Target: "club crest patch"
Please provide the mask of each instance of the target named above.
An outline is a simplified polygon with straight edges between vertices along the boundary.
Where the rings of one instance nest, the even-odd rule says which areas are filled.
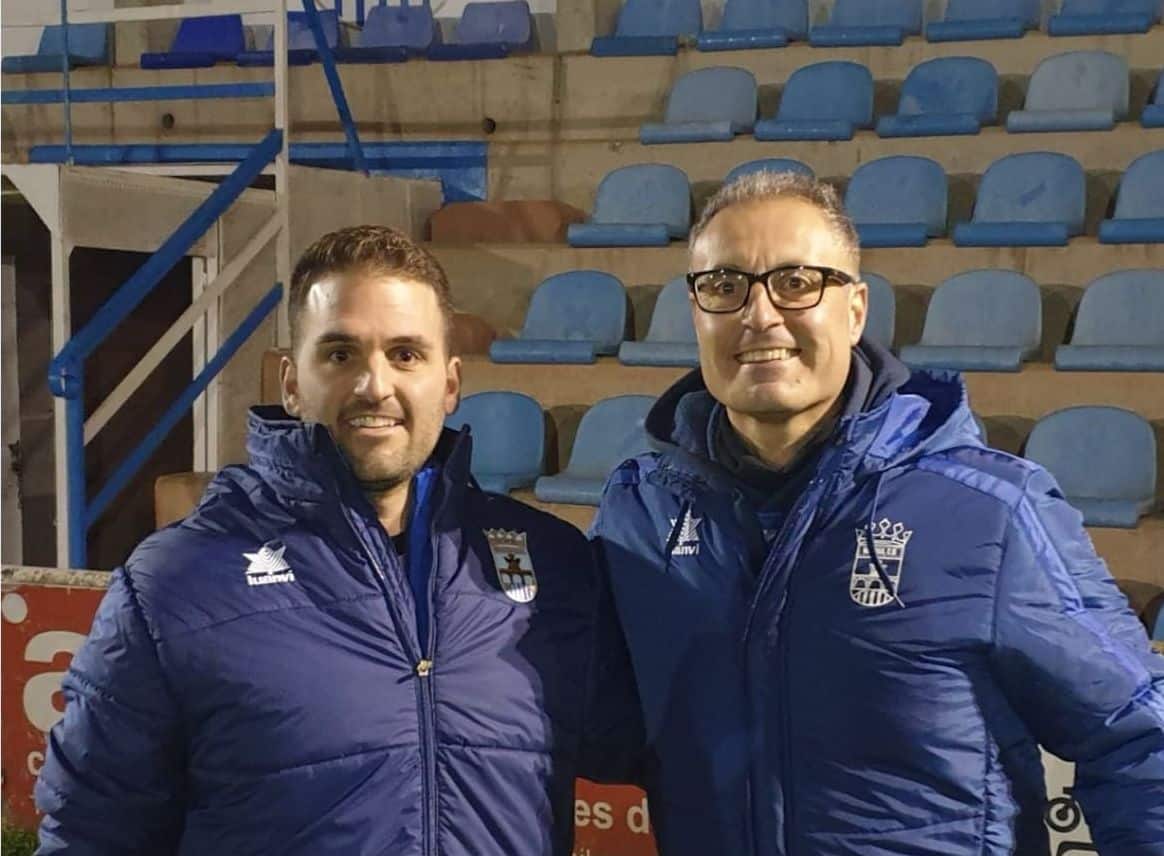
[[[853,601],[863,607],[874,608],[884,606],[897,600],[907,544],[914,533],[899,522],[895,523],[884,518],[872,527],[872,544],[881,567],[892,586],[892,590],[888,590],[872,559],[869,549],[869,539],[864,528],[856,529],[856,550],[850,580],[850,594]]]
[[[536,576],[528,550],[526,532],[490,529],[484,531],[494,559],[498,580],[502,591],[512,600],[519,603],[530,603],[536,596],[538,586]]]

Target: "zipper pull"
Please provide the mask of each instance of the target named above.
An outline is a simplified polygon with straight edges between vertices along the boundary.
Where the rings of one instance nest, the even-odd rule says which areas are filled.
[[[433,666],[433,662],[429,659],[422,659],[417,663],[415,670],[417,675],[422,678],[430,676]]]

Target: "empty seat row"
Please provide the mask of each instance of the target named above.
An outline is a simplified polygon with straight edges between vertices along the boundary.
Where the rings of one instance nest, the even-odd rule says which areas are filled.
[[[704,31],[700,0],[626,0],[620,11],[614,34],[594,39],[590,52],[596,56],[669,55],[676,53],[682,40],[693,41],[701,51],[715,51],[782,47],[792,40],[806,40],[813,46],[901,45],[906,37],[923,34],[931,42],[1010,38],[1017,38],[1040,26],[1041,0],[948,0],[942,19],[925,22],[925,0],[835,0],[828,21],[810,26],[810,0],[726,0],[718,27]],[[1158,0],[1064,0],[1057,12],[1048,19],[1047,32],[1053,36],[1146,32],[1161,18]]]
[[[644,395],[620,395],[599,401],[586,411],[577,430],[567,465],[559,475],[545,475],[545,414],[537,401],[519,392],[491,391],[467,396],[445,424],[456,430],[468,426],[474,440],[473,476],[484,490],[501,493],[533,486],[536,497],[543,502],[598,505],[607,476],[623,461],[650,448],[643,423],[655,399]],[[1057,411],[1037,421],[1028,437],[1022,454],[1043,466],[1056,478],[1068,501],[1081,512],[1087,526],[1132,528],[1155,507],[1157,446],[1151,425],[1136,413],[1115,407],[1078,406]]]
[[[87,24],[68,24],[67,29],[59,25],[46,26],[42,31],[36,53],[29,55],[17,55],[4,57],[0,66],[4,73],[23,73],[60,72],[65,64],[70,68],[110,65],[110,49],[112,30],[109,24],[103,23]]]
[[[998,123],[999,77],[988,61],[972,57],[944,57],[926,61],[911,69],[902,86],[896,113],[874,120],[874,81],[868,68],[852,61],[827,61],[795,70],[786,83],[775,115],[757,118],[758,86],[752,72],[738,67],[709,67],[682,75],[670,91],[662,122],[645,124],[639,129],[642,144],[726,142],[743,133],[763,141],[848,140],[860,129],[874,128],[880,137],[907,137],[978,134],[983,126]],[[1129,70],[1125,58],[1102,51],[1076,51],[1045,58],[1031,76],[1024,107],[1007,114],[1005,128],[1012,133],[1109,130],[1129,114]],[[1151,127],[1164,97],[1164,86],[1158,85],[1140,121]]]
[[[1050,152],[1029,152],[1005,156],[989,166],[979,182],[971,221],[955,224],[951,235],[956,246],[1062,246],[1083,233],[1086,204],[1086,176],[1079,162],[1067,155]],[[844,204],[855,224],[863,247],[917,247],[947,234],[949,180],[938,162],[921,156],[891,156],[863,163],[849,179]],[[601,180],[589,221],[568,226],[567,241],[575,247],[622,246],[661,246],[686,236],[690,228],[691,192],[686,174],[671,164],[640,164],[615,169]],[[1112,218],[1100,224],[1098,236],[1101,243],[1164,243],[1164,153],[1163,149],[1142,155],[1130,164],[1119,184]],[[742,165],[740,169],[808,169],[794,161],[768,160]]]

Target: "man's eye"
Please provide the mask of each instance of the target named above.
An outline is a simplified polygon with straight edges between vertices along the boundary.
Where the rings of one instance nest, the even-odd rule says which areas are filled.
[[[812,283],[804,274],[792,274],[785,280],[785,288],[790,291],[800,291],[812,289]]]
[[[734,293],[737,284],[731,279],[717,279],[709,282],[706,287],[705,290],[713,294],[728,296]]]
[[[418,361],[420,356],[416,351],[408,348],[402,348],[395,351],[393,354],[394,359],[399,362],[409,364]]]
[[[345,349],[337,349],[329,352],[327,356],[328,361],[335,364],[342,364],[347,362],[350,358],[350,352]]]

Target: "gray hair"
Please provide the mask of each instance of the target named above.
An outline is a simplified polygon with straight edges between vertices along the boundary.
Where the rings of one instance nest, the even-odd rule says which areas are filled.
[[[724,185],[706,202],[698,219],[690,231],[689,247],[694,248],[696,241],[704,233],[715,216],[728,207],[755,201],[766,201],[789,197],[804,200],[820,210],[834,230],[843,247],[851,254],[857,267],[860,260],[859,239],[852,221],[845,211],[839,194],[832,185],[800,173],[781,171],[762,170],[746,174]]]

